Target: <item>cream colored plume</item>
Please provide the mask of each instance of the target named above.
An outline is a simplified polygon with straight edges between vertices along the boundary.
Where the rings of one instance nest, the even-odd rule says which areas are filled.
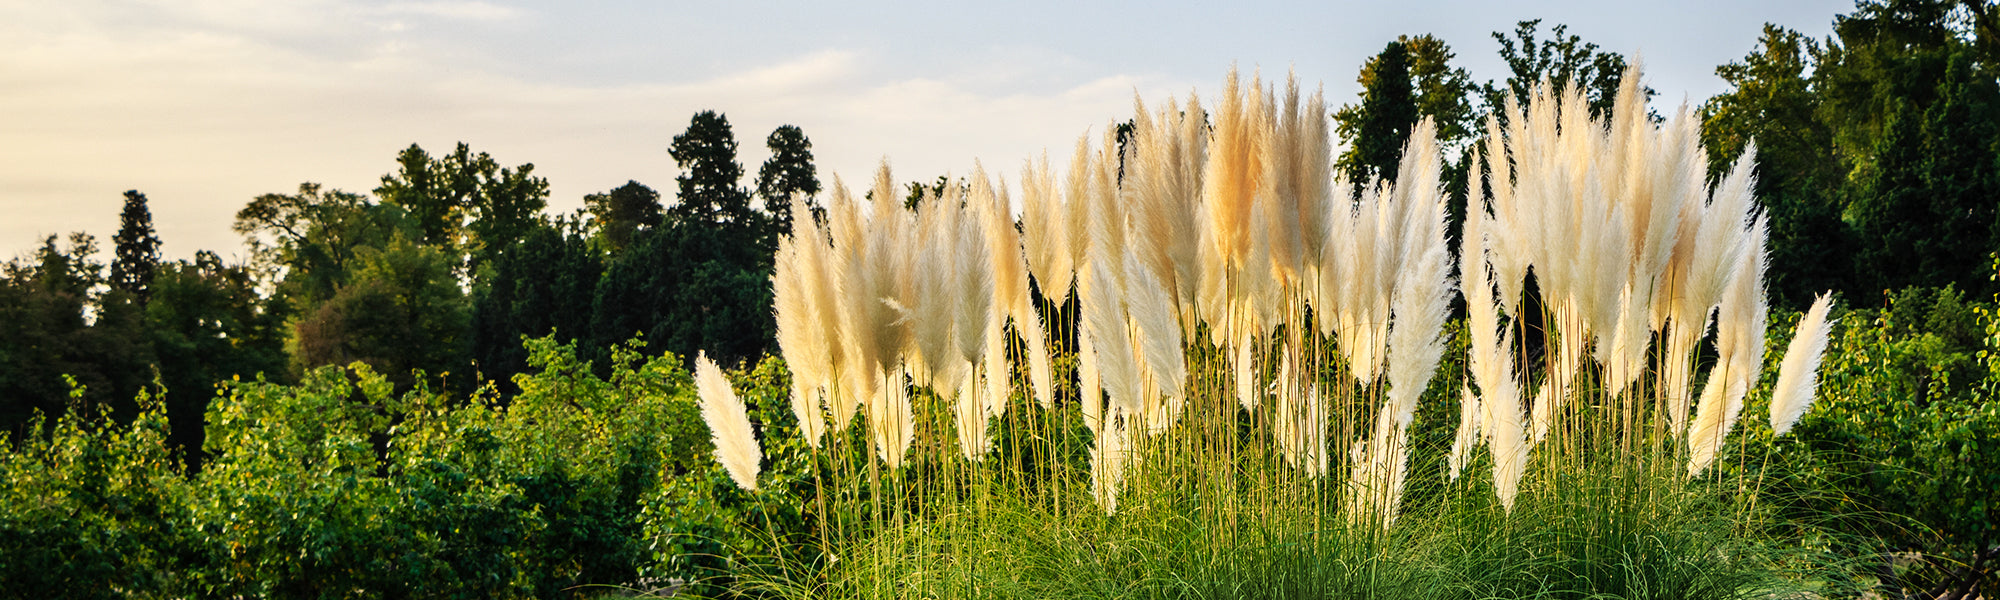
[[[1006,363],[1006,345],[1009,341],[1003,327],[1011,316],[1016,331],[1026,343],[1021,355],[1029,364],[1028,375],[1035,397],[1045,409],[1052,405],[1052,368],[1048,354],[1043,326],[1030,298],[1027,267],[1020,236],[1008,218],[1010,201],[1004,184],[987,201],[978,205],[988,250],[994,284],[992,319],[988,324],[985,374],[988,381],[988,403],[1004,407],[1011,378]]]
[[[834,285],[833,320],[843,354],[831,375],[837,380],[829,404],[832,419],[829,429],[835,431],[843,430],[859,411],[860,404],[875,396],[881,357],[876,352],[880,324],[876,320],[878,303],[873,296],[872,273],[868,264],[868,238],[857,203],[836,175],[827,208],[829,222],[835,245],[830,256]]]
[[[1201,119],[1199,104],[1191,98],[1188,110],[1182,111],[1171,99],[1161,111],[1151,114],[1135,96],[1135,118],[1128,144],[1120,203],[1128,209],[1133,230],[1132,246],[1151,272],[1158,275],[1176,302],[1178,312],[1192,307],[1200,271],[1198,267],[1201,166],[1206,150],[1206,133],[1189,129],[1192,121]]]
[[[1045,297],[1058,301],[1067,296],[1074,276],[1074,265],[1068,221],[1071,215],[1052,174],[1046,154],[1038,160],[1025,163],[1022,173],[1022,195],[1021,236],[1029,269]]]
[[[1461,390],[1460,421],[1448,457],[1449,480],[1456,481],[1471,459],[1472,453],[1479,444],[1481,415],[1480,400],[1466,384]]]
[[[1157,431],[1179,416],[1185,391],[1184,384],[1187,374],[1181,332],[1174,315],[1174,305],[1168,289],[1144,263],[1128,252],[1124,258],[1125,286],[1122,295],[1125,300],[1127,315],[1134,335],[1135,357],[1141,359],[1147,376],[1146,387],[1153,391],[1143,400],[1141,415],[1149,431]],[[1166,401],[1163,406],[1156,402],[1162,399]]]
[[[1092,428],[1094,433],[1090,457],[1092,494],[1107,514],[1116,514],[1118,507],[1118,497],[1129,469],[1138,460],[1132,439],[1136,433],[1128,422],[1129,416],[1115,409],[1102,420],[1100,426]]]
[[[891,469],[900,468],[914,439],[914,417],[909,397],[908,372],[900,365],[891,368],[878,376],[878,396],[866,405],[869,421],[869,433],[879,456]]]
[[[1231,267],[1240,268],[1247,258],[1251,241],[1250,220],[1261,167],[1255,149],[1260,127],[1253,109],[1262,84],[1253,82],[1248,94],[1241,92],[1238,72],[1232,68],[1225,81],[1222,97],[1213,116],[1213,134],[1202,179],[1202,202],[1205,218],[1204,236],[1206,245],[1202,252],[1213,253]]]
[[[832,372],[838,347],[838,335],[830,310],[834,303],[825,256],[828,251],[823,232],[808,217],[794,220],[792,234],[780,240],[772,282],[778,343],[793,376],[791,406],[802,433],[810,445],[817,447],[826,429],[821,395],[833,384]],[[811,214],[799,194],[790,198],[794,214]]]
[[[716,451],[715,457],[741,489],[752,491],[758,490],[757,480],[762,455],[744,404],[716,364],[701,351],[696,358],[695,380],[700,410],[711,433]]]
[[[1129,415],[1140,415],[1143,404],[1141,393],[1142,382],[1139,364],[1132,353],[1133,345],[1120,292],[1123,286],[1117,281],[1115,268],[1106,263],[1104,257],[1094,257],[1082,277],[1090,283],[1084,287],[1081,309],[1085,335],[1092,341],[1097,361],[1098,374],[1109,397],[1109,405]]]
[[[1832,294],[1826,293],[1819,296],[1800,320],[1787,350],[1774,385],[1770,405],[1770,422],[1774,436],[1784,436],[1810,406],[1815,394],[1817,370],[1831,333],[1831,323],[1828,318]]]

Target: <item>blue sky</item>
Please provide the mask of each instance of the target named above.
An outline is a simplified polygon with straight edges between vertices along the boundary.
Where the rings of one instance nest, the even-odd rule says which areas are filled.
[[[1358,66],[1399,34],[1431,33],[1447,41],[1476,81],[1505,78],[1490,32],[1538,17],[1613,51],[1642,55],[1662,113],[1724,90],[1713,68],[1751,52],[1766,21],[1823,38],[1852,1],[1688,2],[1683,3],[1410,1],[1356,6],[1339,3],[860,2],[844,3],[574,1],[570,2],[295,0],[0,0],[0,227],[0,259],[26,252],[44,235],[85,230],[106,241],[115,232],[122,190],[147,192],[168,258],[185,258],[200,248],[240,255],[240,239],[228,229],[232,214],[259,193],[290,191],[305,180],[360,193],[371,190],[407,144],[444,151],[460,140],[508,165],[530,162],[551,182],[551,210],[573,211],[585,195],[637,180],[669,194],[677,171],[665,149],[696,110],[721,110],[735,127],[746,173],[765,159],[762,138],[780,124],[798,124],[814,142],[821,178],[864,182],[885,155],[902,181],[967,173],[976,160],[1006,177],[1044,149],[1061,158],[1080,135],[1129,116],[1135,92],[1152,104],[1194,90],[1211,97],[1231,64],[1323,84],[1331,105],[1355,101]]]

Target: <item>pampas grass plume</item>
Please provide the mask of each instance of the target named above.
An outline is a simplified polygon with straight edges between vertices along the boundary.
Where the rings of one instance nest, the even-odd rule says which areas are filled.
[[[1774,385],[1770,405],[1770,422],[1774,436],[1781,436],[1788,432],[1810,406],[1815,394],[1818,367],[1830,336],[1831,324],[1828,318],[1832,294],[1826,293],[1819,296],[1801,319],[1787,350]]]
[[[747,414],[747,409],[717,365],[701,351],[696,360],[695,380],[701,413],[711,432],[716,450],[716,458],[740,488],[751,491],[758,490],[757,481],[762,455]]]

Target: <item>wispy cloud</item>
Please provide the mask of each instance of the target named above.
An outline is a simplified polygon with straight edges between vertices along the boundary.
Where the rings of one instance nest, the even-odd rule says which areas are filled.
[[[0,27],[0,111],[12,117],[0,127],[0,210],[11,216],[0,225],[0,253],[26,250],[39,235],[85,229],[107,237],[115,225],[120,190],[136,188],[149,193],[169,256],[185,256],[202,247],[232,251],[239,241],[227,228],[234,211],[257,194],[290,190],[303,180],[365,192],[390,168],[394,151],[413,142],[436,149],[463,140],[509,164],[532,161],[553,186],[552,209],[574,209],[582,195],[637,179],[669,192],[676,172],[665,148],[697,110],[726,112],[736,127],[742,161],[750,174],[764,158],[763,135],[781,124],[799,124],[813,139],[823,181],[837,171],[853,182],[865,179],[882,156],[893,159],[901,179],[914,180],[969,172],[975,158],[1004,173],[1045,148],[1065,148],[1078,133],[1124,114],[1136,87],[1150,96],[1187,89],[1146,77],[1096,73],[1046,49],[1004,48],[967,59],[946,70],[909,74],[879,50],[827,47],[794,53],[708,78],[580,82],[530,68],[506,68],[504,61],[422,35],[384,29],[385,23],[445,19],[481,26],[528,20],[518,9],[481,2],[366,4],[311,1],[276,3],[207,0],[154,5],[145,20],[113,15],[90,3],[61,4]]]

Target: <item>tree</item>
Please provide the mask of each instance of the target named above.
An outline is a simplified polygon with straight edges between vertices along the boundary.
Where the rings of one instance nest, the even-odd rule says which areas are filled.
[[[773,131],[766,139],[766,145],[773,155],[759,168],[757,180],[757,195],[764,201],[764,211],[772,220],[771,226],[774,236],[788,234],[791,230],[791,212],[790,197],[794,194],[803,194],[815,220],[822,219],[822,212],[814,198],[822,188],[816,176],[810,142],[800,128],[792,125],[784,125]]]
[[[1984,297],[1997,292],[1992,281],[1991,254],[2000,248],[2000,221],[1996,221],[1996,204],[2000,204],[2000,141],[2000,92],[1992,75],[1975,76],[1972,48],[1957,45],[1949,56],[1944,78],[1937,85],[1936,100],[1924,113],[1921,177],[1930,205],[1930,220],[1937,228],[1923,239],[1921,269],[1930,285],[1951,284]]]
[[[1755,195],[1764,206],[1770,221],[1768,248],[1771,265],[1768,287],[1773,303],[1801,311],[1820,292],[1830,289],[1856,293],[1853,232],[1842,218],[1844,159],[1833,141],[1833,130],[1821,117],[1818,87],[1808,74],[1821,51],[1817,43],[1793,31],[1767,24],[1757,49],[1741,60],[1717,67],[1716,72],[1732,89],[1709,99],[1701,108],[1703,146],[1709,150],[1709,177],[1719,179],[1753,141],[1757,144]]]
[[[532,221],[546,205],[547,181],[532,175],[532,163],[504,169],[488,153],[472,153],[467,144],[460,142],[451,154],[434,158],[416,144],[398,154],[399,172],[383,176],[375,193],[386,204],[401,207],[411,215],[421,233],[418,242],[469,254],[470,268],[502,251],[532,228]]]
[[[71,409],[70,382],[82,387],[81,408],[123,419],[133,415],[135,394],[150,378],[151,348],[146,344],[143,320],[134,303],[105,298],[123,291],[102,291],[106,280],[105,265],[96,259],[98,247],[92,235],[72,233],[65,247],[51,234],[33,254],[7,262],[0,278],[0,427],[17,434],[36,411],[52,419]]]
[[[163,265],[155,284],[153,300],[146,305],[146,315],[170,427],[168,441],[180,450],[190,469],[198,469],[202,461],[203,421],[208,401],[216,396],[216,384],[236,378],[254,380],[261,376],[280,381],[288,380],[283,344],[285,327],[281,316],[271,312],[256,292],[255,276],[245,265],[226,265],[214,252],[198,251],[192,261],[175,261]]]
[[[435,158],[415,143],[397,154],[398,173],[382,176],[380,186],[373,191],[384,203],[400,207],[410,215],[420,233],[419,242],[435,245],[453,245],[460,232],[464,210],[471,205],[478,186],[477,175],[480,171],[495,166],[486,155],[472,156],[467,145],[460,143],[453,154]]]
[[[611,345],[641,333],[652,350],[673,352],[686,362],[700,349],[721,362],[736,362],[754,358],[772,348],[775,332],[770,285],[771,255],[722,229],[672,222],[637,237],[632,250],[611,258],[599,283],[593,309],[592,346],[608,351]]]
[[[678,190],[677,203],[668,209],[669,218],[683,224],[741,229],[755,228],[757,216],[750,206],[748,193],[738,185],[744,171],[736,159],[736,142],[726,117],[713,111],[704,111],[694,115],[686,132],[674,137],[670,154],[682,172],[677,178]]]
[[[317,183],[301,183],[297,194],[262,194],[238,212],[232,229],[245,236],[252,253],[253,266],[280,280],[275,292],[284,305],[301,311],[332,296],[343,281],[360,247],[381,247],[395,236],[418,237],[422,235],[406,212],[397,206],[370,202],[366,197],[337,190],[323,190]]]
[[[300,374],[321,365],[344,365],[357,361],[366,363],[401,386],[415,384],[417,370],[435,378],[463,372],[468,342],[469,306],[453,272],[453,257],[432,246],[422,245],[399,235],[383,246],[356,248],[354,269],[333,297],[303,314],[289,343],[293,370]]]
[[[635,181],[629,182],[608,192],[588,195],[584,198],[585,208],[591,216],[597,235],[607,251],[615,255],[625,250],[637,234],[660,225],[662,221],[662,208],[657,191]]]
[[[1419,117],[1409,70],[1407,46],[1401,40],[1390,42],[1380,53],[1365,64],[1358,80],[1364,88],[1361,105],[1344,106],[1334,114],[1338,134],[1349,142],[1348,149],[1336,160],[1335,167],[1353,182],[1393,181],[1403,146]],[[1358,185],[1354,190],[1357,195],[1365,190]]]
[[[1995,131],[2000,129],[2000,90],[1988,66],[1979,62],[1978,40],[1959,21],[1958,3],[1942,0],[1892,0],[1859,2],[1854,13],[1836,18],[1837,41],[1829,43],[1815,66],[1815,81],[1821,96],[1820,117],[1832,130],[1833,147],[1840,150],[1849,180],[1843,186],[1847,201],[1845,217],[1854,227],[1860,248],[1855,255],[1870,291],[1912,285],[1937,286],[1952,283],[1983,295],[1993,290],[1983,260],[2000,244],[2000,222],[1995,222],[1993,198],[1997,192]]]
[[[1579,36],[1567,35],[1567,25],[1556,24],[1550,31],[1551,39],[1537,40],[1537,30],[1541,19],[1518,22],[1512,39],[1500,32],[1490,34],[1500,45],[1499,54],[1508,65],[1511,73],[1502,88],[1489,82],[1483,86],[1486,108],[1505,119],[1503,108],[1509,96],[1525,104],[1535,85],[1546,80],[1558,91],[1572,84],[1582,87],[1593,115],[1608,116],[1627,67],[1627,60],[1616,52],[1600,52],[1596,44],[1583,42]],[[1641,92],[1648,101],[1656,92],[1647,85]]]
[[[602,254],[595,250],[577,221],[559,219],[533,229],[511,251],[493,260],[486,284],[476,289],[473,305],[473,355],[483,378],[499,383],[505,393],[513,391],[511,376],[528,371],[528,353],[523,344],[523,337],[537,338],[552,335],[566,344],[590,337],[593,300],[604,268]]]
[[[1920,264],[1920,245],[1931,227],[1927,194],[1922,181],[1922,118],[1907,102],[1897,101],[1891,105],[1891,112],[1885,125],[1886,130],[1875,148],[1873,168],[1861,187],[1860,196],[1849,210],[1853,213],[1861,249],[1857,262],[1870,281],[1867,290],[1897,289],[1924,281],[1915,268]]]
[[[155,233],[145,195],[135,190],[124,192],[125,204],[120,217],[121,227],[114,238],[115,259],[111,266],[110,286],[128,293],[142,305],[150,298],[152,282],[159,265],[160,255],[159,251],[160,241]]]

